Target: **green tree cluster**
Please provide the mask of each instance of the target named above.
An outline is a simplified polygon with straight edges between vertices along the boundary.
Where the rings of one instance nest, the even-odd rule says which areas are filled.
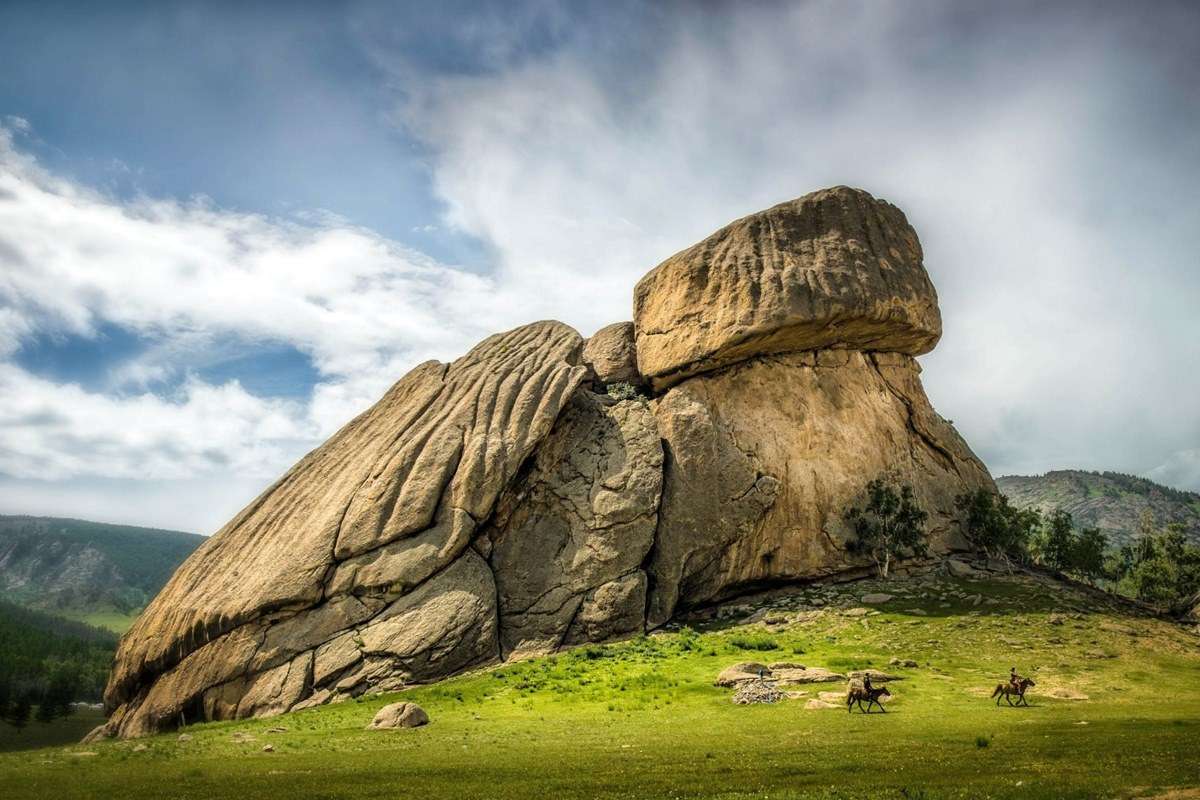
[[[989,556],[1006,558],[1021,563],[1035,563],[1060,572],[1068,573],[1093,583],[1107,577],[1106,568],[1107,537],[1098,528],[1076,529],[1071,514],[1062,510],[1056,510],[1044,515],[1035,509],[1019,509],[1011,505],[1004,496],[982,489],[956,497],[956,504],[963,518],[964,533],[971,542],[985,551]]]
[[[964,531],[969,541],[982,549],[991,557],[1008,558],[1024,561],[1028,559],[1029,544],[1041,524],[1041,516],[1036,509],[1021,509],[1011,506],[1005,496],[981,488],[973,492],[962,494],[956,498],[956,504],[964,520]]]
[[[1160,530],[1156,529],[1152,518],[1144,516],[1141,523],[1139,535],[1133,544],[1124,546],[1109,556],[1106,562],[1109,577],[1116,585],[1118,591],[1152,605],[1162,611],[1177,612],[1188,611],[1187,606],[1197,602],[1197,595],[1200,591],[1200,547],[1190,544],[1185,537],[1184,526],[1173,522]]]
[[[896,485],[885,477],[878,477],[867,484],[864,505],[850,508],[844,516],[855,532],[855,539],[850,542],[852,552],[869,555],[875,563],[880,576],[886,578],[893,560],[906,555],[921,556],[927,552],[925,523],[929,515],[920,508],[910,485]]]
[[[18,728],[23,728],[33,719],[44,723],[71,713],[73,702],[100,700],[116,644],[116,636],[109,632],[0,601],[0,719]]]

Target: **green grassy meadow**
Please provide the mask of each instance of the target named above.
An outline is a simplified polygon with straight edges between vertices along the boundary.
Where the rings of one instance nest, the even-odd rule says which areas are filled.
[[[56,611],[55,613],[66,618],[86,623],[95,627],[106,629],[119,635],[123,634],[129,629],[140,614],[140,610],[132,612],[124,612],[113,610],[77,610],[69,609]]]
[[[484,670],[399,694],[375,696],[269,719],[202,724],[159,737],[0,754],[5,797],[270,798],[1030,798],[1152,797],[1200,785],[1200,637],[1181,626],[1130,614],[1100,599],[1024,578],[978,581],[941,578],[890,582],[883,590],[905,594],[864,614],[857,597],[881,586],[870,581],[766,599],[774,626],[731,618]],[[898,675],[887,714],[848,714],[843,708],[805,709],[806,700],[845,684],[786,686],[809,694],[772,705],[732,705],[732,690],[712,685],[720,669],[743,660],[791,662],[843,671],[870,666]],[[397,699],[413,700],[428,710],[432,723],[420,729],[372,732],[362,729],[380,707]],[[1038,682],[1029,708],[996,707],[987,695],[1012,665]],[[888,665],[893,657],[919,662],[915,669]]]

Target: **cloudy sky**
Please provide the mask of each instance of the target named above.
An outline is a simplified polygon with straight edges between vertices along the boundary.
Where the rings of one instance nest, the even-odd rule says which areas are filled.
[[[1138,473],[1200,491],[1200,13],[1194,3],[1000,3],[876,2],[575,4],[553,2],[400,4],[7,3],[0,5],[0,513],[42,513],[212,532],[282,471],[422,359],[452,359],[488,333],[540,318],[561,318],[585,334],[630,315],[632,284],[654,264],[734,218],[830,184],[858,185],[903,207],[920,234],[941,302],[946,331],[939,349],[922,359],[928,394],[997,475],[1073,467]]]

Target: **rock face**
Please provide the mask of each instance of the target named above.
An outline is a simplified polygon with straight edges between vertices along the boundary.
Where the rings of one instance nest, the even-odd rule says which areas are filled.
[[[641,566],[654,541],[662,483],[662,449],[652,413],[644,402],[631,401],[614,402],[589,392],[578,392],[527,470],[501,499],[480,548],[488,553],[497,582],[502,654],[543,652],[565,644],[599,640],[643,629],[647,580]]]
[[[936,293],[924,269],[918,237],[900,210],[859,190],[837,187],[805,196],[733,222],[700,243],[669,258],[645,276],[635,288],[634,312],[639,370],[660,390],[693,374],[716,369],[754,356],[835,347],[920,355],[933,349],[942,333]]]
[[[638,370],[634,324],[629,321],[606,326],[595,333],[586,343],[583,353],[583,362],[592,369],[601,384],[626,383],[636,386],[642,384],[643,380]]]
[[[929,513],[930,546],[934,553],[965,545],[958,537],[954,497],[965,489],[991,485],[989,475],[949,424],[934,413],[920,386],[918,365],[910,356],[837,350],[760,357],[679,383],[655,403],[667,457],[658,539],[650,570],[653,580],[649,622],[661,625],[679,608],[718,600],[742,587],[771,584],[834,573],[856,566],[845,550],[850,531],[840,517],[863,490],[863,476],[889,472],[913,486],[922,507]]]
[[[912,355],[932,349],[940,333],[939,313],[915,234],[897,209],[856,190],[836,187],[740,220],[654,269],[636,288],[635,322],[607,326],[586,342],[561,322],[539,322],[491,337],[450,365],[427,361],[405,376],[377,403],[297,464],[186,561],[121,642],[105,697],[110,719],[95,735],[140,736],[188,721],[263,716],[442,677],[489,662],[637,633],[687,609],[772,584],[867,568],[865,560],[848,554],[844,512],[880,473],[909,482],[927,513],[930,550],[942,554],[961,547],[952,498],[965,490],[995,486],[965,444],[927,402]],[[594,391],[617,382],[650,387],[654,396],[617,400]]]

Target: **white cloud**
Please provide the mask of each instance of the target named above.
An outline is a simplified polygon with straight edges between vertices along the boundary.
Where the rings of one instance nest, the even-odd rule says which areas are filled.
[[[676,16],[650,34],[653,55],[632,57],[627,70],[595,61],[605,32],[590,29],[560,49],[494,71],[415,80],[403,59],[380,57],[409,87],[399,118],[434,151],[434,185],[448,205],[450,222],[496,247],[500,282],[585,331],[629,314],[630,287],[650,266],[738,216],[837,182],[861,186],[902,206],[922,236],[945,318],[944,342],[925,362],[929,394],[997,473],[1075,466],[1145,472],[1199,435],[1200,327],[1194,306],[1200,279],[1191,262],[1200,244],[1195,170],[1200,166],[1188,132],[1200,116],[1174,102],[1172,49],[1153,40],[1174,35],[1169,13],[1150,28],[1120,13],[1086,20],[1064,9],[980,20],[975,28],[932,6],[914,11],[909,4],[818,2],[783,8],[748,5]],[[1149,47],[1131,51],[1131,36]]]
[[[0,472],[13,477],[55,480],[84,476],[136,479],[178,479],[215,473],[262,478],[276,477],[281,464],[299,457],[320,432],[297,405],[288,401],[254,397],[234,381],[217,387],[189,380],[173,397],[165,398],[149,393],[117,397],[88,392],[76,386],[42,380],[10,365],[0,365],[0,428],[5,432],[0,448]]]
[[[1198,489],[1200,334],[1194,306],[1200,280],[1190,256],[1200,250],[1194,136],[1200,113],[1173,82],[1189,73],[1156,38],[1189,32],[1164,9],[1151,26],[1117,13],[1079,17],[1066,7],[972,20],[934,5],[815,2],[792,6],[679,7],[635,21],[580,24],[555,3],[540,3],[513,17],[506,8],[468,27],[453,18],[452,34],[479,62],[455,73],[415,63],[384,34],[388,13],[357,27],[405,97],[397,118],[424,144],[435,189],[448,209],[439,231],[477,236],[495,261],[488,275],[453,269],[381,236],[317,211],[285,219],[231,211],[206,200],[116,199],[48,171],[12,141],[33,132],[23,119],[0,126],[0,431],[0,501],[6,509],[122,518],[114,494],[145,507],[124,518],[208,531],[421,359],[455,357],[488,333],[540,318],[559,318],[584,332],[630,317],[632,286],[654,264],[736,217],[825,185],[858,185],[901,205],[919,231],[942,299],[945,340],[924,362],[929,395],[997,473],[1076,467],[1130,471]],[[113,370],[105,392],[45,381],[14,366],[12,355],[35,334],[94,335],[105,323],[136,330],[155,344]],[[230,340],[286,344],[308,354],[321,377],[310,398],[258,398],[236,383],[208,385],[187,371]],[[167,378],[182,382],[168,395],[150,393]],[[523,47],[530,30],[541,30],[538,48]]]
[[[485,335],[518,322],[521,308],[487,277],[453,269],[340,219],[318,216],[299,222],[228,211],[201,199],[186,204],[148,198],[122,202],[47,171],[13,144],[11,133],[0,126],[0,357],[9,359],[33,334],[95,336],[103,323],[139,332],[155,343],[136,358],[113,366],[107,393],[38,378],[9,361],[0,361],[0,473],[23,479],[62,480],[100,476],[134,481],[206,479],[216,476],[251,477],[264,483],[370,403],[413,365],[428,358],[454,358]],[[302,402],[256,397],[235,382],[210,385],[188,373],[222,337],[250,343],[284,343],[307,353],[321,377],[310,400]],[[171,376],[183,382],[165,397],[146,389]]]

